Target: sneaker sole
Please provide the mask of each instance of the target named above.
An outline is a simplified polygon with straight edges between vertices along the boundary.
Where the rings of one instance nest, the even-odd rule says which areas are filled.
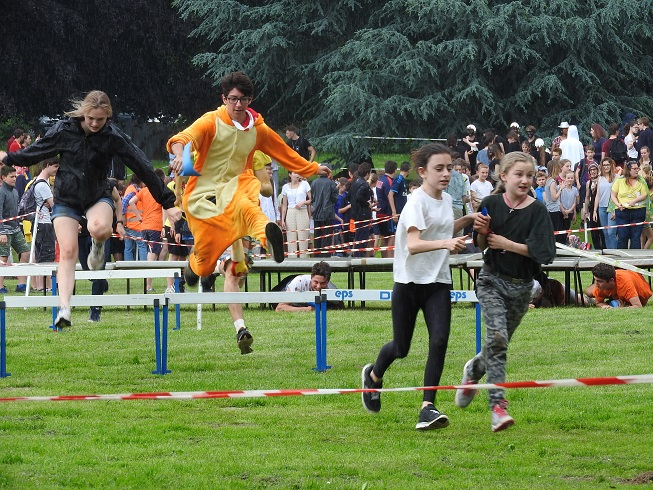
[[[237,344],[240,350],[242,355],[248,354],[253,352],[251,346],[253,342],[253,338],[251,334],[248,333],[244,335],[238,340],[237,339]]]
[[[71,327],[72,323],[72,322],[63,318],[59,318],[55,323],[55,326],[58,328],[66,328]]]
[[[366,379],[365,378],[365,372],[368,368],[374,366],[372,365],[374,364],[370,363],[363,367],[363,369],[361,372],[361,377],[362,385],[364,388]],[[361,393],[361,398],[362,404],[366,411],[370,413],[377,414],[380,410],[379,411],[371,410],[369,409],[365,402],[364,395],[367,393]]]
[[[250,335],[250,337],[244,337],[238,342],[238,346],[240,350],[242,355],[248,354],[253,352],[253,350],[251,346],[253,342],[253,339]]]
[[[416,430],[429,430],[440,429],[445,428],[449,426],[449,418],[444,414],[439,414],[441,415],[432,421],[428,422],[418,422],[416,426]]]
[[[502,421],[498,424],[492,426],[492,431],[494,432],[498,432],[507,429],[515,424],[514,418],[513,420],[512,417],[508,417],[508,418]]]
[[[276,263],[280,263],[284,261],[283,237],[283,233],[280,228],[276,223],[268,222],[265,228],[265,232],[268,251],[272,256]]]

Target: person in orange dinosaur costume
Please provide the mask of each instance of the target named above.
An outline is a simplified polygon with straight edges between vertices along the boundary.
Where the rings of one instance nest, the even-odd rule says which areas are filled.
[[[197,284],[199,278],[209,276],[214,270],[219,257],[233,243],[245,236],[251,236],[258,240],[278,263],[284,260],[283,235],[278,225],[268,220],[259,205],[260,182],[254,175],[252,166],[254,152],[258,149],[281,163],[285,168],[306,177],[316,174],[331,175],[328,167],[306,161],[287,145],[280,136],[265,124],[262,116],[249,107],[253,97],[253,84],[247,75],[241,72],[232,72],[223,77],[221,84],[223,105],[216,110],[204,114],[189,127],[171,138],[167,144],[168,151],[175,155],[170,168],[177,174],[181,171],[184,146],[190,142],[197,153],[194,169],[202,175],[189,177],[183,200],[189,227],[194,237],[195,245],[184,273],[187,284],[191,286]]]

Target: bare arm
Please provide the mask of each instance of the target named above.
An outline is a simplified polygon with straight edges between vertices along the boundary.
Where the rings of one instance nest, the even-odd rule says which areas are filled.
[[[429,241],[421,239],[421,231],[414,227],[412,227],[408,230],[407,239],[408,252],[412,255],[437,250],[445,249],[452,253],[457,253],[465,249],[465,241],[466,237],[460,237],[443,240],[435,240]]]
[[[287,312],[308,311],[312,311],[315,309],[311,306],[294,306],[290,304],[286,303],[279,303],[274,311],[279,312]]]

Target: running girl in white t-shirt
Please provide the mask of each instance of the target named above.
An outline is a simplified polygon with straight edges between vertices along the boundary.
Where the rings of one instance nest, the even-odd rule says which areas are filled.
[[[363,388],[381,388],[383,376],[395,359],[407,357],[410,346],[418,312],[422,309],[429,335],[429,351],[424,376],[424,386],[438,386],[442,372],[450,331],[451,309],[450,291],[452,284],[448,258],[450,253],[456,253],[465,249],[465,237],[453,238],[453,234],[474,222],[475,213],[454,221],[451,197],[444,191],[449,183],[452,166],[452,158],[447,147],[440,144],[429,144],[412,153],[413,164],[422,180],[422,186],[414,192],[401,213],[395,237],[394,282],[392,297],[393,340],[382,347],[375,363],[366,365],[362,370]],[[438,411],[434,405],[436,390],[426,390],[423,394],[423,401],[416,429],[421,430],[443,428],[449,425],[449,418]],[[380,412],[380,392],[363,392],[362,397],[364,407],[371,412]]]

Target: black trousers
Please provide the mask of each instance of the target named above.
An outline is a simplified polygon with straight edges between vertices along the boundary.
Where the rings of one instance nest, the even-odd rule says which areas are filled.
[[[375,364],[373,370],[378,377],[382,377],[391,364],[397,359],[406,357],[409,351],[419,310],[423,312],[429,336],[429,350],[424,375],[424,386],[435,386],[439,384],[443,369],[450,331],[451,315],[451,300],[450,293],[451,285],[439,283],[423,284],[407,283],[409,284],[394,283],[391,306],[393,326],[393,340],[382,347]],[[423,394],[423,400],[434,403],[436,396],[436,390],[426,390]]]

